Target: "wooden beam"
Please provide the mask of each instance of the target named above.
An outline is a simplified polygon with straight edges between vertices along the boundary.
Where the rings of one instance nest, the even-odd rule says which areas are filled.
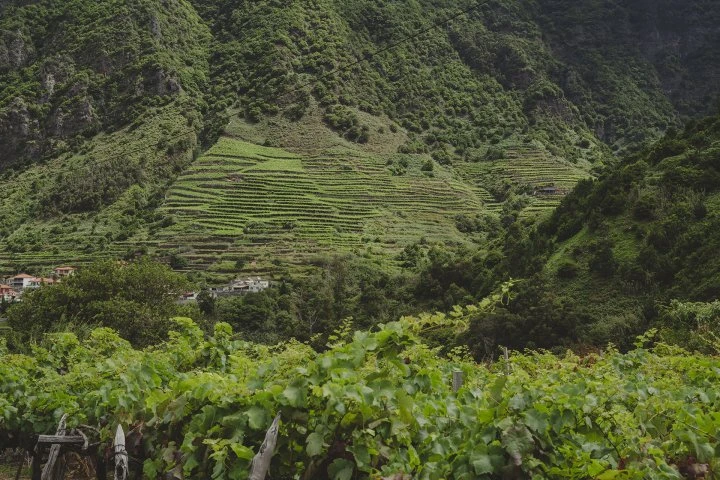
[[[48,459],[42,471],[41,480],[47,480],[62,479],[64,469],[62,465],[58,468],[55,467],[60,455],[61,447],[60,443],[54,443],[51,447]],[[64,414],[60,421],[56,432],[56,436],[65,436],[67,414]]]
[[[85,437],[78,435],[39,435],[37,442],[40,444],[70,444],[83,445],[85,442]]]

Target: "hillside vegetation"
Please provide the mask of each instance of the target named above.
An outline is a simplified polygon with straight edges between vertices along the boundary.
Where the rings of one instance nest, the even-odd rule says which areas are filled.
[[[691,122],[684,130],[671,132],[647,150],[628,158],[597,181],[584,181],[566,198],[548,220],[539,226],[539,236],[550,243],[550,256],[539,283],[572,308],[578,318],[593,319],[580,329],[596,341],[630,335],[658,321],[667,328],[718,334],[716,310],[696,302],[712,302],[720,296],[720,265],[717,254],[720,249],[717,232],[720,224],[720,118],[716,116],[700,121]],[[668,309],[671,300],[678,301]]]
[[[53,334],[29,356],[8,353],[0,346],[0,446],[33,448],[33,434],[53,430],[61,414],[68,413],[68,426],[100,425],[99,441],[108,446],[118,423],[127,430],[129,453],[147,478],[247,478],[251,462],[276,414],[279,418],[278,453],[272,457],[270,473],[273,477],[344,480],[355,478],[482,479],[517,478],[673,479],[702,478],[719,467],[717,382],[720,368],[717,358],[694,355],[662,343],[648,349],[648,337],[639,340],[636,349],[624,355],[612,349],[582,358],[569,353],[558,357],[545,353],[513,354],[508,361],[477,365],[458,351],[446,359],[420,341],[417,332],[463,325],[462,313],[453,320],[426,315],[390,323],[373,332],[340,333],[322,354],[293,341],[270,348],[235,340],[228,324],[218,324],[209,339],[188,319],[177,319],[170,341],[150,350],[136,350],[109,329],[97,329],[81,345],[72,333]],[[455,392],[451,387],[453,372],[463,372],[464,384]]]
[[[718,5],[706,1],[575,2],[567,9],[564,2],[545,0],[492,0],[475,5],[456,1],[392,3],[367,0],[253,3],[239,0],[54,2],[50,0],[36,3],[10,2],[0,7],[0,147],[1,151],[0,268],[7,271],[145,252],[167,254],[161,245],[168,236],[155,234],[173,222],[171,204],[159,209],[166,191],[202,147],[212,145],[224,131],[234,138],[286,149],[298,155],[328,156],[330,146],[342,144],[349,163],[372,152],[374,163],[393,154],[417,156],[410,164],[432,165],[438,176],[465,183],[463,191],[479,191],[483,203],[505,202],[509,192],[523,193],[548,183],[566,188],[611,158],[611,152],[632,150],[685,118],[710,111],[718,84],[717,35]],[[557,204],[540,198],[528,212],[531,216]],[[264,261],[264,246],[247,250],[247,256]],[[213,263],[188,256],[191,265],[203,268]],[[448,227],[446,240],[453,241],[462,233]],[[240,218],[231,228],[243,230],[247,222]],[[228,243],[218,231],[217,244]],[[250,235],[239,242],[256,244]],[[388,214],[380,222],[395,223]]]

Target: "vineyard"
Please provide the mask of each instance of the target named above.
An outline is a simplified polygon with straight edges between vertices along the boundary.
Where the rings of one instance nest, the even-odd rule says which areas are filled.
[[[164,345],[137,351],[109,329],[97,329],[82,345],[72,333],[49,334],[44,345],[34,347],[32,356],[0,352],[0,447],[32,449],[37,434],[52,432],[61,416],[68,415],[68,429],[80,425],[98,426],[102,442],[110,445],[116,424],[130,431],[128,449],[132,462],[148,478],[244,479],[273,419],[279,414],[280,428],[269,476],[275,479],[493,479],[508,478],[637,479],[714,478],[720,466],[720,394],[720,359],[692,354],[664,344],[651,345],[651,334],[638,340],[636,350],[624,354],[612,349],[582,357],[569,353],[558,356],[542,352],[516,353],[493,364],[476,364],[458,349],[445,357],[419,339],[429,329],[453,325],[462,328],[474,309],[470,307],[449,314],[407,317],[372,331],[351,333],[349,327],[332,337],[326,351],[317,352],[295,341],[271,347],[238,341],[226,324],[218,324],[209,339],[190,319],[176,319],[176,329]],[[462,371],[464,383],[455,391],[451,379]]]
[[[366,247],[376,254],[397,252],[406,244],[424,237],[430,240],[463,240],[453,225],[456,214],[473,214],[484,209],[488,195],[479,188],[467,186],[437,164],[430,173],[422,170],[422,162],[427,160],[416,155],[374,154],[339,147],[319,155],[300,155],[276,148],[262,147],[226,137],[222,139],[184,173],[168,193],[163,211],[177,219],[176,224],[158,233],[159,248],[169,249],[182,248],[192,268],[210,268],[214,264],[241,258],[251,258],[258,261],[255,271],[273,270],[270,259],[283,259],[292,264],[303,264],[314,256],[331,251],[365,251]]]
[[[456,167],[463,179],[470,183],[481,183],[486,186],[495,183],[506,182],[516,187],[526,187],[529,193],[538,187],[551,186],[556,187],[560,193],[570,192],[578,181],[588,177],[589,165],[585,163],[580,165],[572,164],[566,160],[554,157],[533,145],[508,144],[503,151],[503,158],[490,161],[458,163]],[[523,214],[527,216],[547,213],[559,205],[563,195],[535,195],[530,200],[530,204],[523,209]]]

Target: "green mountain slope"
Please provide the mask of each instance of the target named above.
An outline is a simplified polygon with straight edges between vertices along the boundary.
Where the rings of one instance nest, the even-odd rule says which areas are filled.
[[[540,234],[555,244],[541,280],[544,289],[570,306],[573,334],[596,343],[611,340],[619,342],[667,314],[663,306],[674,300],[698,302],[710,302],[720,297],[720,238],[717,234],[720,223],[720,116],[701,121],[691,122],[684,131],[671,133],[647,151],[628,158],[613,171],[596,182],[583,182],[540,227]]]
[[[255,242],[270,226],[254,234],[245,230],[258,219],[245,213],[201,233],[209,243],[226,244],[226,258],[196,243],[182,227],[177,199],[203,168],[228,171],[229,164],[207,155],[188,167],[200,144],[212,144],[221,136],[282,148],[306,161],[331,156],[352,169],[360,157],[378,168],[378,177],[366,185],[371,196],[381,197],[383,187],[400,185],[397,200],[410,210],[399,223],[394,208],[362,206],[372,212],[373,221],[351,229],[362,244],[379,237],[378,251],[393,251],[387,244],[416,240],[424,234],[454,242],[468,240],[453,225],[452,215],[466,211],[488,212],[512,191],[522,193],[550,183],[566,189],[612,157],[611,152],[631,150],[686,117],[707,112],[717,93],[720,65],[714,56],[720,41],[715,26],[720,7],[710,1],[578,2],[550,0],[493,0],[476,4],[454,0],[390,3],[371,0],[254,3],[240,0],[47,2],[12,2],[1,7],[0,82],[0,206],[0,269],[4,271],[145,251],[165,255],[185,246],[190,266],[205,267],[241,256],[266,262],[281,249]],[[437,192],[441,204],[457,202],[458,191],[473,198],[461,208],[435,211],[441,218],[429,228],[423,215],[438,199],[428,200],[417,210],[402,199],[402,185],[413,183],[414,176],[436,183],[447,179],[449,187]],[[235,201],[262,196],[264,209],[286,222],[303,213],[290,209],[286,219],[279,203],[250,186]],[[208,208],[224,195],[225,186],[197,191],[199,216],[219,215]],[[278,260],[296,262],[308,250],[306,238],[283,235],[289,253]],[[276,194],[294,180],[284,165],[267,175]],[[346,211],[328,219],[324,235],[343,233]],[[556,199],[530,198],[528,216],[554,207]],[[340,240],[325,242],[317,232],[309,240],[332,249]],[[330,179],[316,177],[317,191],[333,187]],[[361,169],[345,186],[364,182]],[[429,161],[434,177],[418,172]],[[242,164],[231,175],[247,175]],[[357,238],[343,247],[356,248]]]

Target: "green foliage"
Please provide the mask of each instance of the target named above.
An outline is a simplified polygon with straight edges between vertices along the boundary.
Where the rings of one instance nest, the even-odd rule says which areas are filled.
[[[529,191],[550,176],[561,188],[569,188],[595,164],[610,159],[609,143],[617,150],[632,149],[677,123],[678,111],[687,116],[707,111],[716,68],[717,39],[709,33],[718,19],[718,8],[698,1],[672,1],[649,13],[625,2],[611,7],[595,1],[581,0],[568,8],[556,0],[489,2],[439,29],[429,27],[459,11],[456,0],[394,4],[371,0],[272,2],[259,9],[254,2],[233,0],[180,0],[171,12],[158,0],[51,1],[42,3],[9,3],[0,21],[0,148],[4,161],[18,167],[0,177],[0,241],[2,269],[12,270],[8,263],[47,265],[64,258],[118,257],[167,242],[155,234],[163,227],[153,213],[165,198],[166,189],[198,154],[201,146],[212,145],[237,111],[252,123],[245,126],[256,143],[290,147],[301,143],[317,154],[315,136],[324,122],[360,150],[429,154],[444,169],[425,173],[422,178],[462,180],[462,190],[483,199],[469,208],[493,210],[512,192]],[[624,210],[623,188],[608,194],[601,212],[619,216]],[[658,150],[650,163],[683,150],[684,139]],[[535,198],[527,214],[547,211],[558,202]],[[685,183],[712,181],[690,167],[680,175]],[[396,177],[412,176],[414,168],[399,168],[396,161],[390,169]],[[660,32],[656,43],[632,34],[638,30]],[[351,152],[330,152],[339,163],[352,163]],[[675,38],[689,49],[679,56],[668,38]],[[236,235],[223,223],[212,236]],[[576,222],[564,225],[566,238],[579,231]],[[49,236],[48,230],[60,227],[78,229]],[[399,246],[408,242],[397,231],[390,234]],[[339,234],[352,227],[331,219]],[[418,31],[426,33],[410,42],[399,41]],[[222,180],[205,178],[202,183],[216,188]],[[183,207],[177,218],[202,209]],[[421,230],[432,223],[410,218]],[[51,259],[37,254],[58,249]],[[454,235],[454,230],[440,224],[437,229]],[[394,136],[381,133],[387,125]]]
[[[171,317],[178,313],[177,298],[190,287],[185,278],[173,272],[163,265],[143,259],[126,265],[111,261],[101,261],[83,268],[57,285],[45,286],[23,296],[23,301],[13,305],[7,311],[8,323],[12,327],[13,339],[16,347],[26,348],[31,341],[38,341],[45,332],[101,326],[113,328],[133,344],[142,346],[160,342],[166,335]]]
[[[367,143],[369,136],[369,127],[365,125],[361,125],[358,116],[347,107],[340,105],[329,107],[324,116],[325,122],[332,128],[338,131],[344,137],[354,142],[361,143]]]
[[[589,262],[590,271],[604,277],[609,277],[614,274],[617,267],[617,264],[613,254],[612,243],[607,240],[602,240],[589,246],[593,252]]]
[[[627,157],[595,181],[582,181],[561,203],[551,217],[538,226],[539,247],[547,246],[552,254],[543,279],[536,282],[558,292],[570,304],[579,305],[592,320],[583,328],[584,336],[594,343],[604,341],[613,329],[633,335],[650,325],[680,324],[681,320],[671,320],[674,314],[659,312],[655,305],[668,305],[673,299],[683,302],[712,302],[719,296],[720,265],[714,252],[720,248],[718,241],[720,178],[717,161],[720,124],[719,117],[711,117],[702,121],[689,123],[683,131],[671,133],[648,149]],[[671,327],[666,338],[683,345],[699,348],[694,327],[677,330]],[[581,271],[571,281],[556,282],[553,278],[567,262],[588,265],[590,276]]]
[[[579,265],[574,261],[570,259],[564,259],[558,267],[557,270],[557,277],[564,279],[573,279],[578,275],[579,271]]]
[[[491,161],[503,159],[505,157],[505,153],[502,148],[494,147],[490,147],[486,153],[485,156],[485,160],[487,160]]]
[[[682,302],[674,300],[661,311],[659,325],[661,326],[660,335],[664,340],[687,348],[712,354],[720,354],[720,300],[708,303],[688,302]]]
[[[611,349],[584,357],[543,353],[512,354],[508,362],[477,364],[454,354],[449,360],[421,343],[415,333],[438,321],[449,327],[461,323],[470,310],[459,310],[452,318],[408,317],[370,332],[357,331],[346,340],[340,338],[322,354],[294,342],[270,348],[234,340],[229,326],[219,323],[209,339],[188,319],[177,319],[169,340],[150,350],[135,350],[109,329],[94,330],[84,345],[72,334],[51,334],[35,348],[33,356],[0,353],[0,438],[12,439],[4,446],[33,448],[32,434],[54,430],[59,416],[67,412],[70,424],[101,425],[101,439],[110,442],[117,423],[133,429],[142,424],[143,438],[128,453],[143,463],[143,476],[153,479],[182,472],[183,478],[244,478],[274,416],[279,413],[281,421],[277,450],[269,473],[274,479],[291,477],[347,479],[410,475],[414,478],[499,478],[511,471],[516,478],[682,478],[679,468],[718,469],[718,441],[718,360],[659,344],[651,350],[641,345],[625,355]],[[451,391],[452,372],[464,373],[464,384],[458,392]]]
[[[81,146],[87,138],[103,131],[112,131],[131,123],[150,108],[167,104],[186,93],[201,94],[206,84],[207,58],[209,32],[189,2],[181,0],[171,14],[154,0],[137,0],[131,3],[113,0],[95,2],[51,0],[42,4],[13,3],[5,7],[0,22],[0,59],[0,149],[5,164],[53,157]],[[26,128],[17,129],[17,122],[25,124]]]

